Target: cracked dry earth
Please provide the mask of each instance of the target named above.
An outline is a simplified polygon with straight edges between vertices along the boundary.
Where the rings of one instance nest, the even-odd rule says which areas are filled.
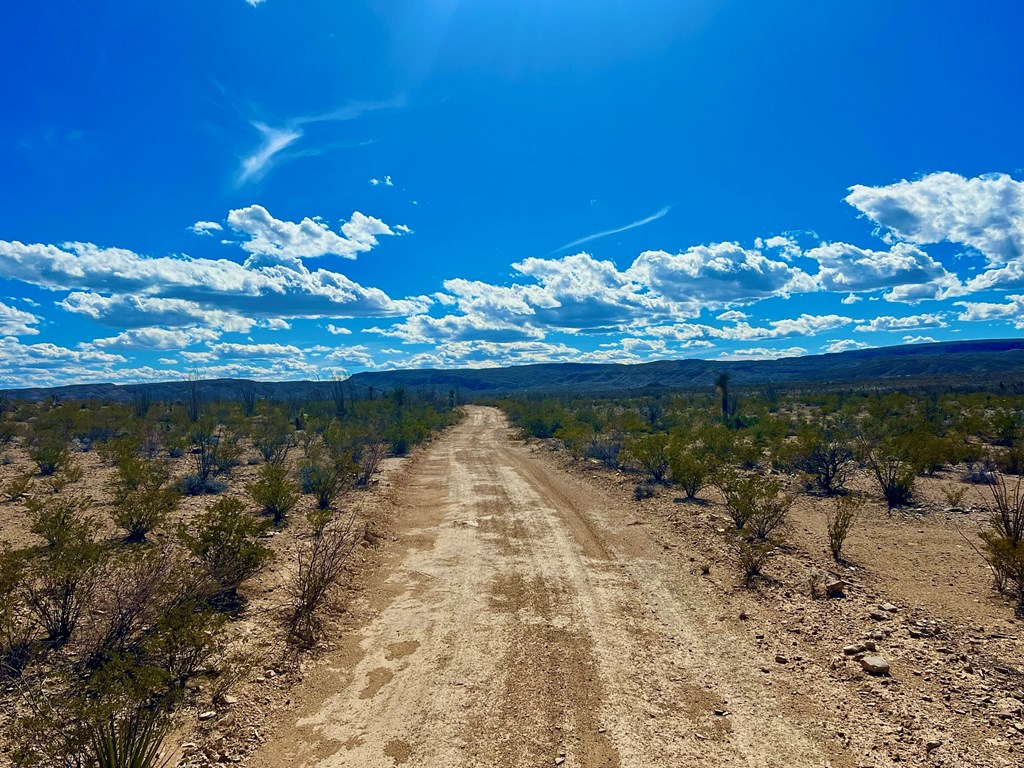
[[[836,697],[849,695],[823,674],[814,696],[795,697],[785,681],[763,670],[766,652],[751,633],[720,621],[721,606],[674,552],[667,550],[597,486],[542,462],[527,446],[514,442],[504,416],[493,408],[469,407],[467,418],[429,448],[398,494],[402,512],[393,556],[381,567],[375,616],[296,690],[294,707],[280,714],[274,736],[250,758],[250,764],[268,768],[283,766],[525,766],[558,765],[591,767],[709,765],[792,766],[855,765],[822,726]]]

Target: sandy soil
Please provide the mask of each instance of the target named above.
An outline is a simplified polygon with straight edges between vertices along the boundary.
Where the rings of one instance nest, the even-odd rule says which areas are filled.
[[[778,581],[758,591],[739,589],[716,526],[722,521],[714,505],[675,504],[670,496],[639,503],[629,499],[630,478],[583,467],[540,446],[515,442],[500,411],[473,406],[466,420],[434,444],[396,490],[396,543],[364,595],[367,620],[293,692],[294,703],[249,763],[264,768],[283,766],[672,766],[693,764],[766,766],[943,765],[1019,765],[1021,747],[1019,706],[1019,640],[1010,609],[984,595],[961,616],[977,637],[948,637],[955,628],[919,613],[927,637],[910,639],[911,608],[901,589],[881,596],[870,586],[872,566],[861,564],[843,576],[853,582],[844,600],[814,600],[802,590],[800,569],[816,557],[798,548],[780,557]],[[892,661],[892,676],[871,677],[841,649],[878,631],[878,651]],[[902,602],[887,621],[874,621],[868,614],[882,599]],[[814,538],[808,509],[794,512],[793,532]],[[869,549],[867,525],[850,542],[851,550]],[[921,528],[919,521],[883,521],[887,527]],[[933,600],[925,607],[939,613],[949,600]],[[948,685],[970,694],[953,702]],[[982,570],[961,553],[965,569]],[[987,663],[1006,671],[985,673]],[[898,538],[887,532],[879,546]]]

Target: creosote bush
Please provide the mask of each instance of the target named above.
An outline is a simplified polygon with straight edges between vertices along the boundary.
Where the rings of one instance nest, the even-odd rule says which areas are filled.
[[[272,551],[259,540],[267,525],[246,512],[244,504],[236,498],[222,498],[213,504],[193,522],[191,531],[183,525],[179,525],[179,538],[196,559],[208,577],[211,603],[220,606],[231,607],[238,604],[237,589],[263,567],[272,556]]]
[[[694,499],[707,482],[709,471],[707,461],[693,447],[685,447],[674,451],[670,454],[670,468],[672,480],[682,488],[687,499]]]
[[[302,492],[315,495],[318,508],[323,509],[329,508],[334,500],[350,485],[354,475],[354,468],[349,458],[335,458],[312,451],[310,456],[298,467]]]
[[[126,532],[126,541],[131,542],[145,541],[148,533],[164,524],[180,500],[180,492],[170,481],[170,474],[162,462],[132,456],[121,459],[117,465],[117,471],[110,484],[114,505],[111,515],[115,524]]]
[[[842,552],[845,541],[857,520],[861,504],[860,500],[852,496],[836,497],[834,510],[829,514],[826,523],[826,528],[830,553],[836,562],[842,562]]]
[[[915,482],[917,474],[915,468],[903,459],[886,453],[872,450],[867,454],[867,462],[880,488],[890,510],[894,508],[908,505],[912,501]]]
[[[274,524],[278,526],[283,525],[287,515],[299,500],[299,487],[284,464],[266,463],[260,467],[257,479],[247,488],[255,503],[259,505],[265,513],[272,516]]]

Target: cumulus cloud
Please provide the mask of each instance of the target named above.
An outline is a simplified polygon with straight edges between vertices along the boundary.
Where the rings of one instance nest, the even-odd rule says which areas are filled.
[[[197,221],[187,229],[198,235],[203,235],[210,236],[216,231],[221,231],[223,228],[220,223],[211,221]]]
[[[293,345],[285,345],[273,343],[247,344],[222,342],[207,346],[213,359],[221,360],[226,359],[275,359],[279,358],[292,359],[302,359],[304,355],[301,349]]]
[[[937,343],[937,340],[929,336],[923,336],[905,335],[902,339],[904,343],[909,344]]]
[[[783,349],[759,348],[752,348],[740,349],[721,353],[718,359],[727,360],[767,360],[801,356],[807,354],[807,349],[800,347],[791,347]]]
[[[379,289],[363,287],[342,274],[325,270],[309,270],[301,262],[261,264],[253,257],[243,265],[227,260],[158,257],[148,258],[123,249],[101,247],[86,243],[72,243],[61,246],[0,241],[0,271],[5,277],[52,290],[77,290],[60,303],[65,309],[86,314],[101,322],[139,327],[158,325],[223,325],[226,331],[253,325],[251,318],[282,317],[382,317],[408,315],[425,310],[430,301],[424,298],[393,300]],[[113,314],[121,309],[130,310],[126,319]]]
[[[349,335],[353,332],[351,330],[345,327],[340,327],[333,324],[328,324],[326,327],[329,333],[333,335]]]
[[[679,340],[705,339],[750,341],[815,335],[842,327],[854,322],[851,318],[838,315],[815,315],[803,314],[796,318],[771,321],[762,327],[752,326],[745,322],[738,322],[729,326],[718,327],[705,324],[687,323],[641,328],[638,333]]]
[[[392,178],[389,174],[382,179],[374,178],[369,179],[369,183],[373,186],[385,186],[390,187],[394,186]]]
[[[1024,295],[1009,295],[1007,303],[979,302],[956,302],[955,305],[961,307],[962,311],[956,318],[961,321],[971,322],[1012,321],[1016,329],[1024,329]]]
[[[837,353],[847,351],[869,348],[871,345],[864,342],[851,339],[834,340],[824,347],[824,351],[830,353]]]
[[[33,327],[41,321],[39,317],[31,313],[0,302],[0,336],[14,336],[35,335],[39,333],[38,329]]]
[[[912,302],[924,299],[939,299],[961,294],[963,290],[959,280],[940,263],[918,247],[905,243],[897,243],[885,252],[867,249],[844,243],[824,243],[805,252],[806,257],[816,260],[820,266],[816,278],[826,290],[841,292],[860,292],[890,289],[885,295],[886,300]]]
[[[1024,258],[1024,182],[1017,181],[1004,173],[968,178],[954,173],[944,172],[930,174],[913,181],[904,180],[884,187],[852,186],[846,201],[893,237],[914,243],[923,244],[945,241],[972,247],[984,254],[991,266]]]
[[[855,326],[854,330],[860,332],[897,331],[904,331],[925,328],[947,328],[948,324],[940,313],[907,316],[903,317],[883,316],[877,317],[860,325]]]
[[[323,221],[306,217],[297,223],[275,219],[263,206],[254,205],[230,211],[227,220],[233,230],[250,238],[240,246],[255,257],[269,257],[282,263],[294,266],[296,260],[331,255],[352,259],[378,245],[377,235],[395,235],[391,228],[381,220],[355,211],[349,221],[342,224],[340,234],[333,231]],[[255,263],[261,264],[272,263],[265,259],[258,259]]]
[[[189,330],[171,329],[153,327],[125,331],[115,336],[95,339],[92,343],[93,347],[103,349],[126,350],[169,350],[180,349],[202,341],[211,341],[220,337],[219,331],[198,328]]]

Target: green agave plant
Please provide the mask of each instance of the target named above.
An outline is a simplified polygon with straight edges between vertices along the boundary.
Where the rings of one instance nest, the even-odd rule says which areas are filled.
[[[168,729],[168,721],[158,712],[137,712],[129,716],[119,719],[111,717],[104,725],[98,727],[93,735],[92,742],[96,768],[162,768],[168,764],[169,759],[160,759],[159,751]]]

